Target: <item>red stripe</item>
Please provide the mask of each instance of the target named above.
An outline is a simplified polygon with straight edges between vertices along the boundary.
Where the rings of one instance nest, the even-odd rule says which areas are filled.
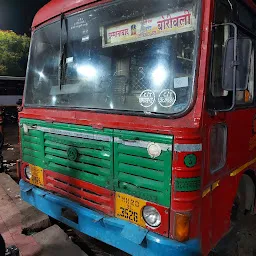
[[[73,178],[57,173],[49,171],[44,171],[44,181],[45,185],[44,187],[48,190],[56,192],[69,198],[84,205],[89,207],[100,211],[108,215],[113,216],[114,214],[114,192],[108,190],[86,182]],[[86,191],[82,190],[85,189]]]
[[[91,183],[86,182],[75,178],[70,177],[65,175],[50,171],[46,170],[44,172],[46,176],[49,176],[75,186],[81,188],[85,189],[85,190],[93,192],[99,195],[104,195],[108,197],[112,196],[113,194],[113,192],[98,186]]]
[[[61,189],[68,192],[68,193],[72,193],[92,201],[96,202],[100,204],[109,204],[111,201],[111,199],[103,196],[89,193],[84,191],[82,188],[80,189],[70,186],[70,184],[64,183],[54,179],[46,174],[45,177],[45,186],[52,184],[52,185]]]
[[[102,205],[96,204],[92,202],[78,197],[63,190],[56,187],[54,187],[50,185],[49,185],[45,187],[47,188],[47,189],[55,192],[65,196],[71,199],[84,205],[90,207],[88,208],[96,209],[108,215],[112,216],[114,215],[113,211],[110,207]]]

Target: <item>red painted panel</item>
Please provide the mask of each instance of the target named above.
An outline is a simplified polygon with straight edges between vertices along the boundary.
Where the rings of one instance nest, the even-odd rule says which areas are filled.
[[[23,180],[29,183],[29,181],[26,176],[24,172],[25,167],[28,166],[28,163],[22,162],[21,164],[21,168],[20,175]]]
[[[92,4],[98,2],[103,2],[105,1],[93,0],[52,0],[38,11],[33,21],[32,27],[35,27],[41,24],[46,21],[51,19],[62,14],[81,7]]]
[[[73,178],[57,173],[49,171],[44,171],[44,177],[45,189],[56,192],[69,198],[93,209],[101,211],[113,217],[114,213],[114,192],[105,189],[89,183]]]

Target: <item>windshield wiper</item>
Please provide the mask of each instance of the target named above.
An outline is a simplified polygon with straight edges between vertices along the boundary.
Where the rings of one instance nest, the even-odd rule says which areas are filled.
[[[61,91],[61,87],[65,79],[66,67],[66,58],[67,42],[68,34],[67,25],[67,21],[65,16],[62,12],[61,17],[61,25],[60,42],[60,55],[59,72],[59,87]],[[62,32],[63,22],[65,22],[65,26],[66,38],[64,44],[63,41],[63,34]]]

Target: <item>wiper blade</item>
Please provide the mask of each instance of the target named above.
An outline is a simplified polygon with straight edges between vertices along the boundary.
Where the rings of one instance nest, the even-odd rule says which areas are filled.
[[[61,86],[63,85],[65,78],[66,74],[65,76],[66,71],[65,73],[66,67],[66,47],[67,43],[65,42],[62,48],[61,52],[61,56],[59,66],[59,86],[61,91]]]
[[[61,17],[61,25],[60,42],[60,55],[59,72],[59,85],[60,91],[64,80],[65,80],[65,74],[66,58],[67,40],[67,21],[65,16],[62,12]],[[64,44],[63,41],[63,34],[62,32],[63,22],[65,22],[65,28],[66,38]]]

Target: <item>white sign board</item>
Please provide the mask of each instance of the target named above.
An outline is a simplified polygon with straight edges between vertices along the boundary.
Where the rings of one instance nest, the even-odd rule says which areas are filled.
[[[154,38],[161,37],[174,34],[182,33],[195,30],[195,19],[192,14],[192,10],[184,10],[184,11],[168,14],[163,15],[163,14],[154,15],[150,17],[125,22],[125,23],[112,26],[104,28],[101,28],[101,32],[103,40],[103,47],[112,47],[110,46],[125,44]]]

